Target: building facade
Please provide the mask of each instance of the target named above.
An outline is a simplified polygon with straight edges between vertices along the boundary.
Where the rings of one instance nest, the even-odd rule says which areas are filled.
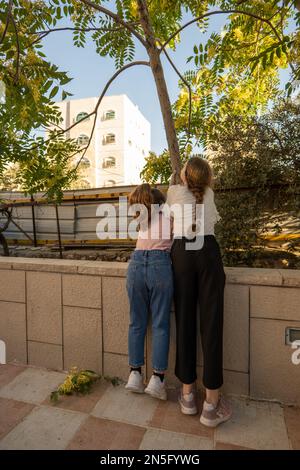
[[[95,126],[92,138],[86,153],[80,164],[80,175],[85,187],[97,187],[127,185],[140,183],[140,174],[150,149],[150,125],[138,108],[126,95],[104,96],[98,111]],[[67,133],[66,137],[75,139],[83,148],[89,141],[94,121],[94,116],[87,117],[95,108],[98,98],[93,97],[59,102],[57,104],[61,111],[63,122],[61,126],[66,129],[76,122],[79,123]]]

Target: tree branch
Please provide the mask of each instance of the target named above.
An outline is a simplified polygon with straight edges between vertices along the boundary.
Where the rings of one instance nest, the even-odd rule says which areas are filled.
[[[263,18],[258,15],[240,10],[233,9],[231,10],[226,10],[214,11],[206,13],[198,17],[191,20],[181,27],[176,30],[163,44],[161,49],[160,52],[168,45],[171,40],[175,37],[183,30],[187,27],[194,23],[199,21],[204,18],[214,15],[221,14],[230,14],[232,13],[244,15],[260,20],[268,24],[269,25],[280,42],[282,41],[282,39],[273,25],[269,19],[267,19]]]
[[[9,21],[10,21],[12,8],[13,0],[9,0],[9,3],[7,9],[7,13],[5,26],[1,37],[0,39],[0,43],[1,45],[4,40],[8,29]]]
[[[182,81],[186,86],[188,88],[189,98],[189,107],[188,126],[188,130],[186,146],[188,142],[189,142],[191,133],[191,123],[192,103],[192,92],[191,87],[187,80],[185,79],[176,66],[164,48],[163,51],[166,57],[170,64]],[[161,42],[159,40],[160,45],[162,46]]]
[[[18,32],[16,24],[12,14],[10,14],[10,18],[13,25],[16,37],[17,51],[16,67],[16,71],[14,79],[14,83],[17,83],[19,77],[20,61],[20,45]]]
[[[98,100],[94,110],[86,116],[86,118],[90,117],[94,115],[94,120],[89,140],[88,144],[83,148],[80,149],[70,156],[71,159],[77,154],[83,150],[83,153],[77,163],[75,167],[74,171],[76,171],[81,161],[84,157],[91,142],[94,132],[96,124],[97,115],[99,107],[104,96],[112,82],[124,71],[132,67],[137,65],[141,65],[150,66],[150,63],[146,61],[136,61],[131,63],[127,64],[120,69],[116,71],[106,84]],[[68,132],[82,121],[78,121],[80,122],[76,122],[66,129],[60,131],[55,135],[60,135],[64,134]],[[39,145],[32,147],[28,150],[34,150]],[[44,143],[51,141],[54,137],[46,140]],[[46,191],[43,196],[47,195],[48,191]]]
[[[111,18],[117,23],[123,26],[128,30],[142,43],[145,48],[146,46],[146,42],[142,36],[142,35],[137,32],[131,24],[123,20],[120,16],[106,8],[102,6],[97,4],[90,0],[80,0],[81,2],[90,7],[102,13],[103,13]]]

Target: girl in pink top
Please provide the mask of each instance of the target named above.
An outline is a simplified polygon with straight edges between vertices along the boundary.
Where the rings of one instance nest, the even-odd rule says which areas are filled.
[[[167,399],[164,375],[168,365],[170,326],[170,316],[173,293],[173,278],[170,251],[172,242],[171,235],[170,221],[162,212],[162,206],[165,201],[165,197],[159,190],[151,188],[149,184],[142,184],[135,189],[129,198],[130,204],[142,204],[143,213],[139,212],[140,228],[136,248],[131,257],[127,275],[127,289],[130,306],[130,320],[128,338],[128,342],[130,373],[125,389],[139,393],[147,393],[152,396],[163,400]],[[142,370],[144,363],[144,345],[147,328],[149,311],[151,311],[152,321],[152,360],[153,374],[146,388],[144,389]]]

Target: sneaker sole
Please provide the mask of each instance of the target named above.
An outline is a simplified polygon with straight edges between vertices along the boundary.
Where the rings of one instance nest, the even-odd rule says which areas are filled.
[[[196,415],[198,412],[197,408],[188,408],[183,405],[180,401],[179,399],[179,403],[181,408],[181,412],[186,415]]]
[[[147,389],[145,389],[145,393],[155,398],[166,401],[167,399],[167,394],[166,392],[161,394],[162,393],[157,392]]]
[[[218,418],[214,420],[210,420],[202,416],[200,418],[200,423],[204,425],[204,426],[211,427],[217,427],[218,425],[227,421],[231,418],[231,415],[223,418]]]

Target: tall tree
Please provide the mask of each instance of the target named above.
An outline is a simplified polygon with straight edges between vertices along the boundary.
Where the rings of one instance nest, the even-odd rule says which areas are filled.
[[[49,125],[50,121],[59,125],[60,119],[52,101],[60,89],[67,83],[69,77],[47,61],[41,49],[43,37],[64,30],[73,29],[75,46],[85,47],[87,34],[91,34],[98,54],[114,58],[117,70],[106,85],[91,116],[94,116],[94,126],[101,101],[113,80],[130,67],[140,65],[149,67],[154,78],[165,128],[169,154],[175,179],[179,180],[180,157],[183,150],[179,144],[161,58],[164,54],[188,91],[188,118],[185,125],[186,129],[185,147],[190,140],[192,105],[191,85],[176,67],[168,52],[168,48],[175,49],[182,30],[194,23],[199,26],[199,33],[207,27],[208,20],[220,15],[225,15],[228,31],[237,31],[237,24],[242,29],[241,36],[234,34],[234,48],[245,47],[245,63],[257,66],[268,61],[275,61],[279,53],[290,63],[297,62],[292,53],[296,40],[293,33],[286,35],[281,27],[291,16],[299,23],[298,0],[243,1],[239,0],[119,0],[112,2],[101,0],[12,0],[6,1],[0,0],[0,56],[2,60],[0,72],[7,91],[7,103],[0,116],[12,146],[5,144],[5,135],[2,134],[1,155],[11,156],[19,153],[26,163],[26,154],[35,162],[31,167],[39,166],[41,158],[48,169],[48,147],[70,129],[56,129],[48,139],[32,139],[30,132],[39,125]],[[60,170],[57,175],[52,170],[44,172],[43,186],[52,185],[57,189],[69,180],[63,176],[68,156],[80,151],[71,140],[65,139],[64,152],[58,162]],[[224,47],[232,42],[232,36],[224,35],[214,53],[216,58],[215,68],[216,78],[224,71]],[[257,43],[267,35],[271,43],[263,42],[258,54],[253,55],[253,48],[244,46],[246,33],[253,35],[255,30]],[[137,41],[141,44],[147,56],[147,60],[134,61],[134,51]],[[292,81],[299,79],[299,67],[296,63],[292,73]],[[203,64],[209,47],[204,45]],[[185,24],[185,14],[193,18]],[[72,22],[72,26],[65,26],[65,19]],[[64,90],[61,98],[65,98],[69,95]],[[82,158],[86,151],[86,147],[82,153]],[[42,148],[42,153],[36,150]]]

